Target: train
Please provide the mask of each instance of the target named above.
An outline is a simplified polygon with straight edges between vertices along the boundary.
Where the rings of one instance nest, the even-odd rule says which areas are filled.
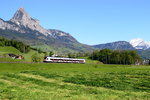
[[[82,59],[70,58],[56,57],[51,57],[48,56],[44,57],[44,58],[43,62],[50,63],[82,63],[82,64],[86,63],[85,59]]]

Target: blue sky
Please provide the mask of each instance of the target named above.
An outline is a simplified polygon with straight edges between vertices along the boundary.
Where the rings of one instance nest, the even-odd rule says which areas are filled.
[[[141,38],[147,41],[150,41],[149,37],[150,35],[150,0],[1,0],[0,13],[0,18],[4,19],[5,20],[9,20],[13,15],[16,11],[18,8],[23,7],[29,14],[32,17],[40,20],[40,24],[45,28],[50,29],[58,29],[69,33],[73,36],[80,42],[86,44],[90,44],[90,45],[110,42],[123,40],[128,41],[134,38]]]

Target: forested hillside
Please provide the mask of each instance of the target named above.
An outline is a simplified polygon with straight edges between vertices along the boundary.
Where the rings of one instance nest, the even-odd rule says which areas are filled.
[[[131,51],[129,50],[116,50],[106,49],[102,49],[104,50],[95,51],[91,54],[90,58],[94,60],[98,60],[106,64],[135,64],[136,62],[140,62],[141,60],[140,56],[138,55],[136,51],[132,50]]]

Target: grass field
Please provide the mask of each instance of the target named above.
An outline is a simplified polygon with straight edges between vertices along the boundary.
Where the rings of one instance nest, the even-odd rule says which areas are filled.
[[[0,64],[0,100],[56,100],[150,100],[150,66],[139,66],[117,65],[108,65],[98,64],[100,65],[90,63],[88,64],[41,64],[43,63],[35,64],[23,64],[11,63],[9,64]]]

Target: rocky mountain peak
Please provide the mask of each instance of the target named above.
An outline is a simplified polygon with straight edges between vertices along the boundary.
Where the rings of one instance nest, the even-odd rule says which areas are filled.
[[[32,19],[31,18],[28,14],[29,13],[25,13],[27,12],[22,8],[19,8],[16,12],[11,20],[11,21],[16,23],[17,24],[25,24],[25,22],[27,22]]]
[[[18,10],[22,12],[25,12],[24,8],[19,8]]]
[[[47,36],[49,34],[47,30],[40,26],[39,21],[40,20],[34,19],[31,17],[30,16],[24,9],[25,8],[19,8],[16,12],[13,17],[10,21],[18,25],[19,26],[23,26],[32,30],[34,30],[38,32],[42,33],[42,34]]]

